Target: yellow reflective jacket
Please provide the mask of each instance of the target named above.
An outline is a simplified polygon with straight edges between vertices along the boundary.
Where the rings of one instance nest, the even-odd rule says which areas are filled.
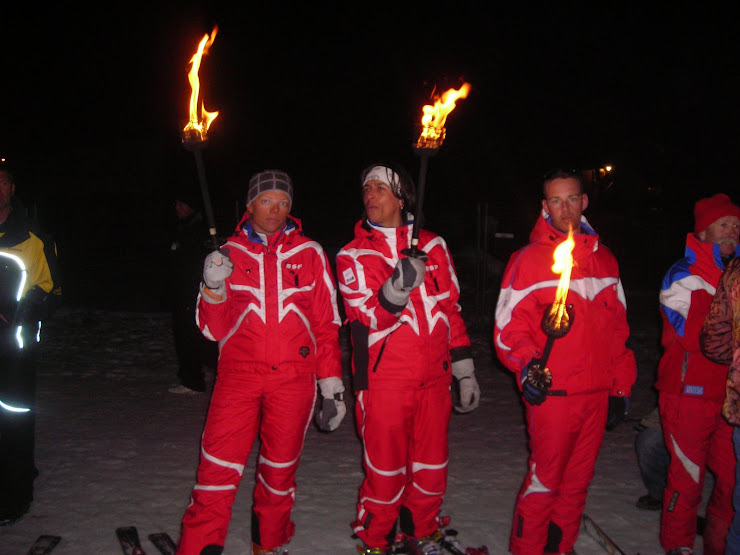
[[[17,258],[21,260],[27,273],[26,280],[22,293],[21,304],[24,300],[35,305],[33,312],[35,318],[42,320],[50,315],[61,296],[61,284],[58,267],[56,245],[52,240],[40,231],[36,222],[32,219],[13,209],[4,223],[0,224],[0,252],[10,255],[6,260]]]

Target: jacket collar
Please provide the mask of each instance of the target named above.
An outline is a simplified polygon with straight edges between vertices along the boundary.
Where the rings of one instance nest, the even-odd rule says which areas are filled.
[[[716,274],[718,270],[721,274],[725,267],[721,257],[719,245],[714,243],[701,242],[694,233],[688,233],[686,241],[685,256],[693,267],[692,271],[699,272],[701,270],[703,277]],[[735,249],[735,257],[740,257],[740,244]]]
[[[555,247],[567,239],[567,233],[563,233],[552,226],[550,218],[543,209],[530,235],[530,243],[538,242],[546,244],[551,244]],[[573,252],[574,259],[598,250],[600,242],[599,236],[594,230],[586,218],[582,215],[581,222],[580,232],[574,235],[575,246]]]

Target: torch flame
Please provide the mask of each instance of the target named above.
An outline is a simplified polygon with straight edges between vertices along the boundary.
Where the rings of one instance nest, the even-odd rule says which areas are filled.
[[[191,88],[191,96],[189,106],[189,121],[183,130],[186,136],[193,137],[194,136],[200,141],[204,141],[210,125],[217,116],[219,112],[209,112],[205,110],[202,99],[200,101],[200,107],[201,113],[199,117],[198,112],[198,105],[200,93],[200,81],[198,75],[202,57],[207,54],[210,47],[213,43],[217,33],[218,27],[215,25],[210,35],[205,34],[199,44],[197,51],[190,60],[191,68],[188,74],[188,78]]]
[[[466,98],[470,90],[470,84],[466,82],[458,89],[449,89],[440,96],[434,96],[435,104],[423,106],[423,115],[421,121],[422,127],[422,131],[416,146],[418,148],[439,148],[444,138],[445,132],[444,128],[448,114],[455,108],[457,100]]]
[[[554,323],[557,328],[567,326],[569,317],[566,311],[566,300],[568,292],[571,273],[573,265],[573,259],[572,254],[575,244],[573,237],[573,231],[571,226],[566,240],[559,244],[555,250],[553,257],[554,263],[552,267],[553,272],[560,275],[558,286],[556,292],[555,301],[551,306],[549,317]]]

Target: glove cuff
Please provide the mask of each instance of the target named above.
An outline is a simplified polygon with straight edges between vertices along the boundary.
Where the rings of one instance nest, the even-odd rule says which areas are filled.
[[[344,393],[345,389],[341,378],[337,377],[327,377],[329,378],[319,379],[318,382],[322,397],[326,399],[334,399],[336,394]]]
[[[464,346],[454,347],[450,349],[450,358],[453,364],[454,363],[462,359],[473,358],[472,348],[470,345],[462,345]]]
[[[397,315],[401,313],[408,302],[410,296],[410,292],[400,291],[393,287],[391,279],[387,279],[379,291],[378,295],[379,303],[384,309],[393,314]]]
[[[459,360],[452,363],[452,373],[455,378],[459,380],[464,378],[473,377],[475,373],[474,363],[472,358],[464,358],[466,359]]]
[[[211,304],[220,304],[226,300],[226,289],[224,285],[216,289],[211,289],[207,287],[204,283],[200,283],[200,288],[201,298],[205,301]]]

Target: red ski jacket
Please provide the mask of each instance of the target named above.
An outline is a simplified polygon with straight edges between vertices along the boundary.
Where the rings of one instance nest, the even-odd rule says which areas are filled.
[[[552,374],[551,395],[567,395],[608,390],[610,394],[628,397],[636,377],[636,365],[633,352],[625,346],[629,333],[626,317],[626,302],[615,257],[599,240],[599,236],[591,229],[586,219],[582,218],[582,233],[574,236],[575,246],[572,254],[574,261],[566,303],[573,305],[575,314],[570,331],[563,337],[555,340],[547,365]],[[544,312],[555,299],[555,293],[560,276],[552,271],[554,249],[568,237],[553,227],[542,214],[530,235],[530,243],[512,255],[504,273],[496,311],[494,342],[499,360],[515,374],[520,388],[520,373],[530,360],[541,356],[547,339],[541,325]]]
[[[663,324],[662,335],[663,354],[659,363],[655,388],[666,393],[691,395],[720,403],[725,399],[725,384],[728,365],[714,363],[702,353],[700,345],[700,333],[724,268],[719,251],[719,245],[699,241],[693,233],[689,233],[686,241],[685,256],[674,264],[668,271],[662,283],[660,294],[660,307]]]
[[[351,329],[353,348],[354,389],[395,388],[402,381],[410,386],[423,387],[440,381],[449,384],[452,378],[451,362],[472,357],[470,343],[458,303],[460,290],[451,255],[443,238],[427,230],[420,230],[418,247],[428,255],[424,284],[412,291],[408,303],[399,316],[386,310],[379,302],[378,293],[383,284],[392,274],[403,249],[409,248],[412,231],[412,224],[394,228],[380,228],[362,220],[355,225],[355,238],[337,254],[337,272],[340,292],[343,298]]]
[[[199,294],[196,320],[205,337],[219,342],[219,371],[274,372],[314,372],[319,379],[333,376],[342,377],[338,332],[341,321],[337,307],[335,282],[325,253],[319,244],[303,235],[300,220],[290,217],[285,230],[271,240],[269,247],[247,236],[249,227],[244,227],[246,214],[235,234],[224,244],[234,265],[232,274],[226,281],[226,299],[218,304],[208,303]]]

